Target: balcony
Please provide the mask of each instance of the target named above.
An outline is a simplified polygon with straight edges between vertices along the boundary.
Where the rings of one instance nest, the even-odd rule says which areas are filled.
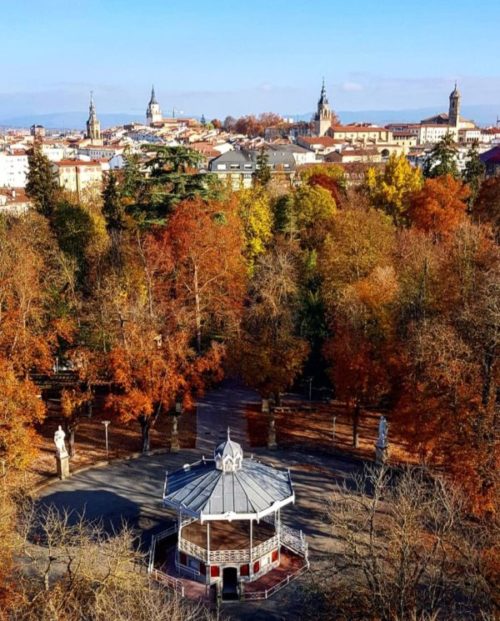
[[[214,522],[202,524],[198,522],[192,522],[183,528],[179,534],[178,541],[178,550],[196,558],[207,564],[213,564],[233,562],[238,563],[247,563],[259,558],[283,545],[302,557],[307,557],[307,545],[301,531],[281,525],[276,532],[272,525],[265,521],[254,524],[252,530],[252,547],[250,547],[250,529],[249,522],[240,522]]]

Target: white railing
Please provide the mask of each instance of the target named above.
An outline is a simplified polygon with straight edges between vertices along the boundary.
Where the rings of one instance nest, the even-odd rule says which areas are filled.
[[[257,559],[267,553],[277,548],[279,544],[279,539],[277,534],[270,539],[262,543],[257,546],[253,547],[252,552],[252,559]]]
[[[161,584],[173,590],[177,593],[184,597],[184,586],[181,580],[179,580],[160,571],[161,570],[153,569],[150,576]]]
[[[157,534],[152,536],[151,541],[150,549],[149,551],[148,570],[151,573],[154,567],[156,544],[160,541],[170,536],[178,531],[178,527],[177,523],[172,526],[164,530]]]
[[[179,573],[183,572],[188,575],[192,578],[196,580],[197,580],[200,575],[200,571],[193,569],[193,568],[182,565],[176,561],[175,564],[176,568]]]
[[[199,546],[184,538],[180,534],[178,541],[178,549],[183,552],[204,561],[204,562],[208,562],[207,550]]]
[[[257,559],[277,548],[279,544],[279,539],[277,535],[258,545],[252,548],[252,552],[250,556],[250,549],[234,550],[212,550],[209,552],[205,549],[185,539],[180,535],[178,542],[178,550],[193,556],[207,563],[242,562],[248,562],[252,559]]]
[[[263,591],[249,592],[243,592],[243,599],[248,600],[258,600],[267,599],[281,589],[289,584],[290,582],[298,577],[308,569],[308,565],[306,564],[294,573],[293,574],[289,574],[281,581],[272,587]]]
[[[308,555],[308,545],[303,532],[283,525],[281,525],[280,532],[280,539],[281,543],[297,554],[307,559]]]

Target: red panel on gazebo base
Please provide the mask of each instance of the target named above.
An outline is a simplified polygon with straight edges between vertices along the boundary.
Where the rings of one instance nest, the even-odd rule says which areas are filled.
[[[249,564],[245,564],[240,566],[240,575],[243,576],[249,576]]]
[[[272,553],[272,562],[274,562],[278,560],[278,550],[273,550]]]
[[[256,573],[258,573],[260,569],[260,561],[256,561],[254,564],[253,568],[253,572]]]
[[[210,568],[210,573],[211,577],[219,577],[220,573],[219,566],[215,565],[212,565]]]
[[[180,551],[179,559],[181,564],[185,566],[187,566],[187,557],[185,553],[181,552]]]

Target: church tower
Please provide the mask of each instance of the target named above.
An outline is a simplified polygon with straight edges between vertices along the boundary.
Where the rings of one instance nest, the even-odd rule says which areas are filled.
[[[87,128],[86,138],[90,139],[93,142],[101,140],[101,136],[100,123],[97,117],[94,103],[93,98],[93,94],[91,91],[90,98],[89,113],[89,117],[86,124]]]
[[[332,118],[332,113],[330,109],[325,87],[325,83],[323,78],[322,87],[317,107],[317,112],[314,118],[316,134],[319,136],[324,136],[331,126]]]
[[[455,88],[451,93],[449,97],[449,110],[448,121],[450,126],[457,128],[459,127],[460,119],[460,101],[461,97],[460,93],[457,88],[457,84],[455,81]]]
[[[146,118],[149,125],[151,125],[162,121],[163,119],[162,114],[159,103],[156,99],[155,93],[154,86],[152,88],[150,101],[149,101],[146,113]]]

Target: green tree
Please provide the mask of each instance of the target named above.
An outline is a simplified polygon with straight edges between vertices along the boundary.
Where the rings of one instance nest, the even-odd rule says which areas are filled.
[[[125,210],[121,200],[117,179],[115,174],[112,170],[108,175],[102,195],[103,201],[103,206],[102,211],[106,221],[107,229],[118,231],[125,229]]]
[[[171,147],[146,145],[143,149],[154,156],[145,164],[148,172],[147,184],[149,189],[149,203],[158,210],[158,215],[163,216],[169,213],[176,204],[183,200],[192,199],[198,196],[205,197],[207,193],[206,175],[197,171],[203,157],[196,151],[184,146]]]
[[[47,217],[52,216],[58,196],[59,190],[55,174],[52,168],[52,165],[48,158],[43,154],[39,145],[36,143],[28,158],[28,163],[29,167],[27,179],[26,190],[27,195],[33,199],[36,210],[43,215]]]
[[[410,199],[413,193],[421,189],[423,182],[422,175],[419,169],[412,167],[405,156],[392,154],[383,170],[371,168],[367,172],[365,184],[365,189],[372,205],[390,215],[397,226],[406,223],[406,213],[410,205]]]
[[[256,170],[254,174],[254,182],[256,185],[265,186],[268,184],[271,179],[271,169],[269,165],[269,158],[268,154],[264,148],[262,147],[257,157],[256,162]]]
[[[457,147],[453,135],[448,132],[441,140],[434,145],[425,163],[423,170],[424,176],[431,178],[438,177],[446,175],[450,175],[456,179],[460,177],[457,165]]]
[[[464,182],[468,184],[470,189],[471,194],[469,200],[469,205],[472,206],[476,201],[485,172],[485,167],[479,156],[478,147],[478,142],[474,140],[468,152],[465,169],[462,175]]]

